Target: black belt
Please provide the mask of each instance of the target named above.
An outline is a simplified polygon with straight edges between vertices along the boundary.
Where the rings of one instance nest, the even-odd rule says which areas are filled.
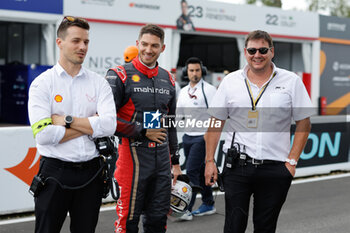
[[[70,162],[59,160],[59,159],[42,156],[43,160],[44,158],[45,163],[51,164],[59,168],[77,168],[81,169],[97,167],[98,164],[99,166],[100,157],[97,157],[91,160],[83,162]]]
[[[245,161],[247,163],[249,163],[255,165],[270,164],[278,164],[285,163],[285,162],[273,160],[261,160],[253,158],[249,156],[248,155]]]

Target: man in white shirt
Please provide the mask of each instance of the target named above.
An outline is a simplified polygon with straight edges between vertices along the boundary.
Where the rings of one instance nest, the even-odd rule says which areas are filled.
[[[36,221],[35,232],[59,232],[69,211],[71,221],[70,228],[72,232],[95,232],[103,193],[103,181],[101,175],[101,161],[93,139],[95,138],[113,135],[116,128],[116,113],[114,101],[110,86],[106,80],[97,74],[82,67],[88,49],[89,39],[89,24],[85,19],[67,16],[62,21],[57,31],[56,43],[60,51],[59,61],[53,68],[48,70],[37,77],[30,86],[28,108],[30,121],[39,154],[42,156],[38,175],[44,184],[41,191],[35,194],[35,211]]]
[[[176,113],[177,117],[183,118],[185,122],[193,120],[198,121],[207,121],[211,118],[207,111],[209,104],[216,92],[216,88],[204,80],[203,79],[207,72],[206,68],[198,57],[191,57],[186,62],[186,64],[183,70],[183,76],[188,76],[189,80],[189,84],[181,89],[177,103],[177,109]],[[186,172],[192,184],[202,187],[202,205],[196,210],[192,212],[192,208],[195,202],[196,196],[197,193],[193,192],[192,198],[187,211],[180,219],[183,220],[192,220],[193,216],[200,216],[213,214],[217,211],[214,206],[214,201],[211,187],[205,185],[204,181],[205,155],[205,142],[203,137],[207,128],[201,128],[194,128],[187,131],[186,129],[183,138],[183,145],[186,158]]]
[[[297,162],[306,143],[311,126],[309,118],[314,112],[312,104],[301,79],[294,73],[276,67],[272,61],[274,50],[272,39],[267,32],[258,30],[249,33],[245,41],[244,53],[248,63],[244,69],[228,74],[222,82],[212,101],[210,112],[214,120],[221,120],[223,126],[226,120],[225,131],[229,132],[225,141],[224,150],[226,154],[226,160],[222,176],[225,190],[225,202],[226,208],[224,232],[244,233],[246,229],[248,216],[250,197],[254,195],[254,210],[253,214],[254,232],[261,233],[272,233],[276,231],[277,220],[282,206],[285,201],[295,170]],[[206,165],[205,174],[206,184],[211,185],[217,180],[217,170],[214,159],[214,154],[222,129],[209,128],[205,136],[206,142]],[[290,148],[290,127],[293,119],[296,123],[296,130],[293,144]]]

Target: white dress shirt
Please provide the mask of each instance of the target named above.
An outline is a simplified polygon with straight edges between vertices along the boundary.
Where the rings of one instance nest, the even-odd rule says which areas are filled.
[[[204,87],[204,91],[208,104],[209,108],[210,103],[216,92],[216,88],[207,82],[202,79],[193,87],[191,87],[190,84],[181,89],[180,93],[178,98],[177,105],[176,115],[182,117],[182,115],[185,119],[190,120],[194,119],[200,121],[204,121],[209,120],[210,116],[207,110],[207,106],[205,100],[202,89],[202,85]],[[201,128],[196,128],[178,129],[178,131],[184,131],[187,135],[191,136],[195,136],[204,135],[207,129],[203,127]]]
[[[280,161],[285,161],[290,151],[290,127],[293,119],[295,121],[305,119],[316,113],[304,85],[301,80],[296,74],[286,70],[277,68],[273,64],[273,74],[276,73],[275,77],[271,76],[269,80],[260,88],[254,84],[250,82],[251,90],[255,100],[263,87],[270,81],[265,91],[262,95],[257,105],[258,119],[256,128],[248,128],[248,113],[252,108],[251,100],[245,82],[247,75],[248,66],[241,70],[228,74],[223,80],[218,89],[211,103],[211,107],[209,111],[211,115],[221,120],[226,120],[224,131],[227,132],[224,148],[225,153],[230,147],[234,130],[236,132],[235,141],[241,145],[241,152],[244,144],[247,155],[257,159],[266,159]]]
[[[46,71],[37,77],[32,83],[29,90],[28,112],[31,125],[46,118],[51,118],[51,114],[66,115],[70,115],[74,117],[83,118],[87,117],[93,130],[93,138],[113,135],[116,129],[116,114],[115,105],[111,89],[107,81],[96,73],[88,70],[82,67],[78,74],[73,78],[57,63],[54,67]],[[64,136],[66,130],[64,126],[49,125],[36,135],[36,145],[39,153],[44,156],[55,158],[65,161],[78,162],[88,161],[99,155],[98,152],[93,141],[92,141],[87,134],[67,141],[63,143],[59,143]]]

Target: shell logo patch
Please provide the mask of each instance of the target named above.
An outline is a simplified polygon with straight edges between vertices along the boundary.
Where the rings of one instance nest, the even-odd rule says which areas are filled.
[[[62,102],[63,98],[61,95],[56,95],[54,98],[55,101],[59,103],[60,102]]]
[[[133,74],[132,79],[134,82],[139,82],[140,80],[140,76],[136,75],[134,75]]]
[[[188,189],[187,191],[187,187],[183,187],[182,190],[184,193],[187,193]]]

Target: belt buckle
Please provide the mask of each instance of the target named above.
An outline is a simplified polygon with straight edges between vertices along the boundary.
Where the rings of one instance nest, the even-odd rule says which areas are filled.
[[[72,168],[73,167],[77,169],[82,169],[83,167],[83,163],[75,163],[77,164],[73,164]]]
[[[257,160],[253,158],[252,159],[252,164],[255,165],[259,165],[263,164],[263,160]]]

